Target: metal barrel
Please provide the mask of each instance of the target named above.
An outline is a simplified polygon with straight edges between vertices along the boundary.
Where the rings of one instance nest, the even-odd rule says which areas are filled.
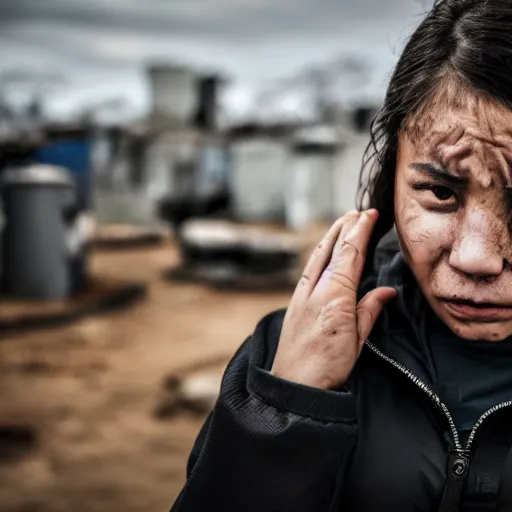
[[[62,299],[70,294],[72,283],[70,274],[68,229],[66,219],[66,209],[74,204],[74,188],[72,179],[66,169],[54,166],[40,165],[32,165],[20,168],[10,169],[3,173],[0,183],[0,187],[5,221],[2,246],[3,283],[2,290],[5,295],[25,299]]]

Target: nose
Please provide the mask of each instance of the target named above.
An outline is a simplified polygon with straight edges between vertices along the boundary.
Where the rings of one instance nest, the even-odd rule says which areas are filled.
[[[474,277],[491,277],[500,275],[504,271],[505,260],[501,248],[507,243],[503,237],[509,237],[508,230],[503,230],[498,219],[490,218],[479,211],[472,211],[466,217],[460,226],[450,254],[449,263],[452,267],[465,274]]]

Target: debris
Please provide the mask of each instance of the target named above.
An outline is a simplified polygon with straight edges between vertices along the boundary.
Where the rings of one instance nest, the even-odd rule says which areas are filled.
[[[108,281],[92,281],[86,291],[64,300],[44,302],[35,302],[2,300],[2,308],[0,312],[0,332],[2,333],[28,330],[69,324],[89,315],[103,313],[129,306],[139,299],[145,296],[147,287],[145,284]]]
[[[28,424],[21,423],[21,424],[7,422],[4,424],[0,424],[0,461],[10,461],[18,459],[35,449],[37,445],[37,433],[34,427]]]
[[[281,289],[290,289],[295,286],[297,278],[296,273],[302,249],[302,245],[294,234],[280,232],[263,226],[243,226],[233,223],[222,221],[191,220],[186,223],[181,231],[180,242],[183,262],[181,266],[171,269],[167,274],[170,279],[204,281],[219,287],[235,289],[258,290]]]
[[[183,413],[190,413],[201,416],[207,414],[213,407],[217,399],[220,387],[220,378],[219,374],[204,373],[205,372],[186,377],[170,376],[164,382],[164,391],[155,412],[155,416],[159,419],[167,419]]]

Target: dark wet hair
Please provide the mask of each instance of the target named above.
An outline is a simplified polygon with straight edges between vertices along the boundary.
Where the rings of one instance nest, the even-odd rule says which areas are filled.
[[[408,41],[392,75],[383,105],[371,125],[371,141],[366,152],[360,177],[358,203],[360,209],[372,207],[379,209],[380,215],[369,250],[370,259],[379,240],[394,226],[394,186],[399,134],[409,120],[417,116],[417,123],[422,124],[421,115],[430,108],[443,85],[449,81],[489,99],[512,108],[512,0],[439,0],[427,15]]]

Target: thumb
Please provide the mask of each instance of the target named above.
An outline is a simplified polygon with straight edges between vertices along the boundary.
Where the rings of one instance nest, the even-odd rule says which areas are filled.
[[[374,326],[377,319],[385,305],[396,296],[396,289],[389,287],[379,287],[367,293],[357,305],[357,314],[358,340],[361,347],[362,347]]]

